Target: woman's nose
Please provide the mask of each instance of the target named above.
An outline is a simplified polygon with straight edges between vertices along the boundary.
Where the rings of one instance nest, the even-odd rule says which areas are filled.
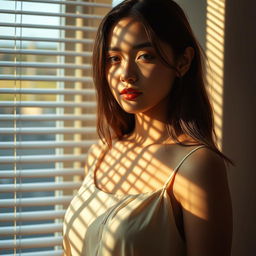
[[[130,84],[134,84],[137,81],[138,77],[136,73],[135,67],[133,66],[134,64],[126,62],[123,66],[121,71],[120,80],[123,83],[128,84],[126,83]]]

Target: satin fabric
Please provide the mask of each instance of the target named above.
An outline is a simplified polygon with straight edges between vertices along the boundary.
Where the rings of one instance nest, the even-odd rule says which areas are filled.
[[[65,256],[156,256],[186,256],[186,251],[185,244],[179,233],[175,221],[171,201],[166,189],[174,177],[180,166],[191,153],[204,146],[199,146],[188,153],[173,171],[163,187],[157,191],[133,195],[121,195],[108,193],[101,190],[95,185],[94,178],[94,173],[95,165],[92,165],[79,190],[71,202],[66,212],[64,219],[63,233],[64,239],[63,243],[65,252]]]

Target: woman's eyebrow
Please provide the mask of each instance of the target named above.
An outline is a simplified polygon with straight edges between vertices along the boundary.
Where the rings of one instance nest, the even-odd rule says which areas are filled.
[[[153,49],[153,46],[151,42],[145,42],[132,46],[132,49],[140,49],[148,47],[152,47]],[[111,51],[120,51],[122,50],[118,47],[114,46],[115,47],[108,47],[108,49],[106,50]]]

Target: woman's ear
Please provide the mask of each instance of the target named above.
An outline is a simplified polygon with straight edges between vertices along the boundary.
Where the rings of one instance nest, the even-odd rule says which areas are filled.
[[[178,76],[180,77],[184,76],[189,69],[194,56],[194,49],[190,46],[185,49],[183,54],[182,55],[178,60],[177,67],[178,72]]]

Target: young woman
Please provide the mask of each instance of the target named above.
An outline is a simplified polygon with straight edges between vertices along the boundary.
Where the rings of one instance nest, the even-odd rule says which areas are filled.
[[[215,142],[212,111],[206,92],[201,51],[182,9],[173,0],[126,0],[108,12],[100,25],[95,42],[93,61],[94,80],[98,95],[98,130],[101,141],[90,148],[86,166],[86,176],[80,189],[72,201],[65,215],[64,228],[64,245],[65,255],[108,256],[222,256],[230,256],[232,235],[232,216],[231,203],[226,174],[225,163],[229,161],[217,148]]]

